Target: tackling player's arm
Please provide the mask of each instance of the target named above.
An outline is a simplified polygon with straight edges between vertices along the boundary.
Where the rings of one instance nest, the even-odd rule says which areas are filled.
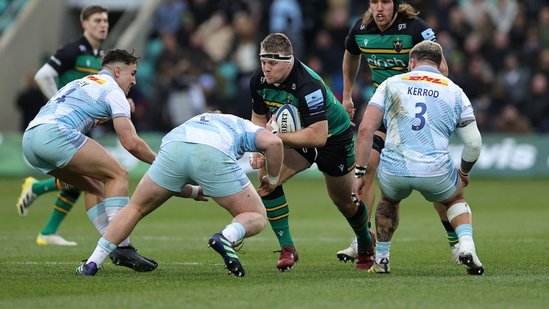
[[[113,119],[113,125],[117,135],[123,147],[134,156],[140,160],[149,164],[153,162],[157,154],[149,147],[147,143],[138,136],[134,126],[130,119],[126,117],[117,117]]]
[[[135,157],[142,161],[151,164],[154,160],[157,154],[138,136],[134,126],[130,119],[130,105],[125,97],[124,92],[121,90],[111,92],[107,95],[106,100],[111,107],[113,120],[113,127],[123,147]]]
[[[255,143],[258,149],[262,151],[266,159],[265,169],[265,175],[260,178],[260,185],[258,192],[260,196],[266,196],[274,190],[278,184],[280,176],[280,172],[284,156],[283,144],[281,139],[267,130],[262,130],[256,134]]]

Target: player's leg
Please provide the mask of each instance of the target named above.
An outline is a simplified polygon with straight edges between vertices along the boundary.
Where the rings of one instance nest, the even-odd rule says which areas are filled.
[[[374,265],[369,270],[369,272],[378,273],[390,273],[390,255],[391,239],[399,224],[399,215],[400,201],[395,201],[388,198],[382,193],[382,197],[377,206],[376,211],[376,228],[377,234],[376,249]]]
[[[233,217],[232,222],[220,231],[211,236],[208,245],[221,255],[224,260],[225,265],[229,272],[237,277],[241,277],[245,275],[245,271],[238,258],[237,253],[238,249],[236,249],[242,242],[244,238],[250,237],[262,231],[266,225],[266,213],[260,198],[253,186],[249,183],[242,191],[228,196],[218,197],[212,197],[216,202],[230,213]]]
[[[448,220],[446,212],[446,207],[438,202],[434,202],[433,206],[440,218],[441,222],[443,226],[446,231],[448,243],[453,257],[454,262],[459,264],[458,254],[459,248],[459,241],[458,236],[455,230]]]
[[[376,135],[374,135],[374,140],[371,153],[368,162],[368,168],[364,177],[365,179],[365,184],[361,193],[362,197],[362,201],[366,204],[368,212],[368,223],[374,243],[375,243],[375,234],[371,228],[371,218],[373,211],[373,206],[375,202],[375,174],[380,161],[380,154],[384,146],[384,141],[385,133],[376,130]],[[356,238],[351,243],[348,248],[340,250],[336,254],[338,260],[343,262],[352,261],[357,257],[357,243]]]
[[[76,246],[77,243],[73,241],[69,241],[65,239],[57,233],[60,226],[75,204],[81,193],[78,188],[73,188],[68,190],[61,190],[58,195],[54,203],[54,207],[46,224],[36,238],[36,243],[39,245],[49,245],[72,246]]]
[[[310,167],[311,163],[301,155],[295,149],[285,149],[284,154],[284,161],[281,170],[279,183],[281,184],[275,188],[275,190],[268,195],[261,198],[266,211],[269,223],[279,242],[281,249],[279,259],[276,266],[279,270],[284,271],[292,268],[299,258],[290,232],[289,217],[289,208],[282,184],[295,174]],[[264,172],[263,170],[258,176],[262,177]],[[314,152],[314,149],[309,149],[310,152]]]
[[[55,178],[51,177],[40,181],[32,177],[27,177],[24,181],[22,185],[22,189],[18,198],[16,205],[20,216],[26,216],[30,207],[39,196],[45,193],[59,190],[55,184]]]
[[[400,177],[387,174],[382,172],[378,172],[378,181],[381,191],[381,198],[376,209],[376,234],[377,234],[375,263],[369,271],[376,273],[390,273],[390,255],[391,241],[395,231],[398,227],[400,211],[400,201],[411,195],[413,186],[411,184],[415,182],[415,179],[408,177]]]
[[[143,178],[138,185],[134,194],[126,207],[122,208],[114,218],[110,221],[106,230],[99,241],[92,255],[88,258],[86,263],[77,268],[76,273],[82,275],[94,275],[97,270],[102,264],[107,256],[111,256],[118,249],[118,245],[129,236],[139,221],[145,216],[157,208],[173,195],[171,192],[161,187],[149,178],[148,174],[145,174]]]
[[[457,187],[452,190],[447,190],[450,192],[455,190],[455,192],[450,198],[440,201],[440,204],[444,206],[447,210],[447,217],[452,226],[455,230],[459,240],[459,247],[457,251],[457,254],[459,262],[465,265],[469,274],[472,275],[482,275],[484,272],[484,268],[477,255],[475,244],[473,238],[472,215],[471,209],[464,199],[463,196],[463,184],[460,178]],[[452,170],[452,181],[456,178],[458,178],[456,170]]]
[[[231,222],[209,238],[208,245],[221,256],[230,274],[240,277],[245,275],[244,269],[237,255],[237,247],[245,237],[253,236],[263,230],[266,224],[266,213],[260,198],[247,176],[238,163],[219,150],[206,145],[197,145],[189,144],[188,148],[195,158],[189,166],[189,175],[195,182],[201,186],[204,195],[212,197],[218,204],[230,213],[233,218]]]
[[[355,203],[351,196],[351,190],[353,178],[353,174],[350,172],[341,176],[331,176],[325,173],[324,175],[329,196],[333,202],[346,219],[351,227],[357,238],[357,257],[356,268],[367,270],[373,265],[374,247],[373,242],[368,225],[368,211],[365,205],[361,202]]]
[[[415,182],[423,196],[429,201],[438,203],[446,208],[446,214],[449,221],[455,230],[459,240],[459,246],[457,254],[459,262],[465,265],[469,274],[474,275],[482,275],[484,271],[482,264],[478,258],[473,238],[471,210],[463,198],[463,184],[458,175],[457,170],[451,168],[447,175],[422,179]]]

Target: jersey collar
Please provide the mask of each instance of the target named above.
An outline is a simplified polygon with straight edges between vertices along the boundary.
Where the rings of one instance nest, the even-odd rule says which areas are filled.
[[[418,66],[411,71],[425,71],[435,73],[442,74],[437,68],[427,65],[420,65],[422,66]]]

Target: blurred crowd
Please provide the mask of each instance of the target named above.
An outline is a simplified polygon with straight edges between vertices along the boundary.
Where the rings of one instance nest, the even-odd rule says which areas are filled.
[[[343,87],[341,67],[345,38],[351,25],[368,7],[370,1],[348,0],[311,0],[307,1],[287,0],[164,0],[156,10],[154,26],[138,71],[138,83],[131,95],[137,107],[134,119],[137,128],[142,131],[167,131],[194,115],[207,110],[217,109],[246,118],[250,117],[249,77],[260,64],[258,59],[259,43],[269,32],[284,32],[292,41],[296,57],[321,75],[340,100]],[[462,87],[473,103],[481,132],[520,133],[549,132],[549,5],[546,0],[408,0],[407,2],[420,11],[420,15],[437,33],[438,42],[443,46],[452,79]],[[356,106],[365,105],[373,93],[369,70],[364,61],[354,88],[354,101]]]

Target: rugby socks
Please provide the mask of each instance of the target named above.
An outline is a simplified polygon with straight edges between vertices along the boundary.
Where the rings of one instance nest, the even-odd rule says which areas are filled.
[[[455,229],[461,243],[462,242],[473,242],[473,238],[472,237],[473,233],[473,229],[471,224],[462,224],[458,226]]]
[[[243,225],[237,222],[233,222],[225,227],[221,232],[224,237],[232,243],[235,244],[243,240],[243,239],[245,235],[245,229]]]
[[[97,204],[91,208],[87,211],[87,215],[91,222],[93,223],[100,235],[103,235],[107,228],[108,224],[108,217],[105,210],[104,202],[100,202],[102,203]]]
[[[295,248],[289,229],[289,210],[282,186],[277,186],[274,191],[265,197],[261,198],[266,209],[268,220],[278,240],[281,247],[287,245]]]
[[[355,233],[357,237],[358,248],[369,248],[372,241],[371,235],[370,235],[368,222],[367,209],[364,203],[361,200],[355,214],[351,218],[346,218]]]
[[[38,196],[39,196],[45,193],[60,190],[56,187],[55,182],[55,178],[51,177],[50,178],[40,181],[35,182],[32,186],[32,192]]]
[[[380,264],[381,260],[385,257],[388,261],[389,260],[390,254],[390,250],[391,242],[382,242],[378,241],[377,240],[376,245],[375,263]]]
[[[77,200],[81,193],[77,188],[72,190],[62,190],[59,194],[55,202],[54,208],[45,227],[42,229],[41,234],[44,235],[50,235],[56,233],[60,225],[72,208]],[[34,191],[34,185],[33,188]]]
[[[99,268],[107,257],[117,248],[116,244],[110,242],[102,237],[101,237],[94,251],[90,257],[88,258],[87,263],[93,262],[96,263],[97,267]]]
[[[449,221],[441,221],[446,231],[447,235],[447,239],[450,247],[454,247],[459,242],[458,235],[456,232],[456,231],[452,226]]]
[[[109,223],[115,215],[125,206],[126,206],[129,201],[129,196],[124,196],[126,197],[113,197],[105,198],[103,202],[104,204],[106,214],[107,214],[108,219]],[[118,245],[121,247],[130,245],[129,237],[123,240],[122,240],[120,244]]]

